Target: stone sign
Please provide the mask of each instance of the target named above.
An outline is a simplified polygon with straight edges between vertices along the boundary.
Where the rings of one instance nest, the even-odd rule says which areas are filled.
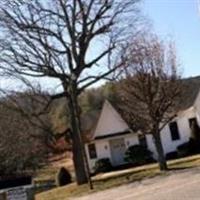
[[[26,200],[28,199],[27,196],[26,190],[22,187],[19,187],[11,189],[6,192],[7,193],[6,197],[7,195],[7,199],[5,200]]]

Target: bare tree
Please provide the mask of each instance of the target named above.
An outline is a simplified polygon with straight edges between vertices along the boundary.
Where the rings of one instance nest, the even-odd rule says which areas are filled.
[[[121,95],[124,102],[122,107],[127,118],[131,124],[133,129],[140,130],[145,134],[151,134],[153,137],[158,155],[158,159],[160,170],[166,170],[167,166],[164,153],[160,134],[162,129],[176,116],[176,104],[178,103],[181,90],[180,81],[180,75],[178,72],[175,50],[172,43],[166,44],[160,40],[154,35],[149,34],[138,38],[132,42],[128,51],[129,57],[129,61],[125,70],[125,80],[123,76],[121,87]]]
[[[1,70],[3,75],[23,77],[30,77],[37,80],[46,77],[52,80],[56,79],[60,86],[59,92],[54,91],[51,99],[65,97],[69,108],[73,147],[73,158],[78,185],[87,182],[88,177],[86,171],[82,139],[81,140],[80,110],[77,99],[84,89],[107,77],[118,68],[123,65],[124,60],[124,56],[117,56],[124,44],[130,32],[134,30],[137,34],[138,10],[136,6],[139,0],[49,0],[45,1],[39,0],[33,0],[31,1],[13,1],[9,4],[2,4],[0,10],[1,15],[0,17],[1,45],[0,62]]]
[[[44,92],[39,88],[35,88],[24,91],[18,92],[11,90],[5,90],[7,91],[0,89],[1,98],[0,105],[8,110],[12,110],[9,112],[18,113],[20,114],[22,120],[27,121],[27,125],[28,123],[32,128],[34,127],[40,131],[36,131],[40,134],[37,136],[37,133],[31,133],[29,137],[41,137],[41,132],[43,133],[43,137],[47,138],[45,142],[47,146],[53,150],[53,148],[56,142],[55,131],[52,124],[50,113],[50,109],[51,109],[48,105],[50,101],[50,97],[48,93]]]
[[[1,176],[12,175],[16,175],[16,173],[21,173],[27,170],[33,170],[37,169],[47,162],[48,155],[49,151],[49,145],[46,145],[48,140],[46,132],[40,131],[42,130],[32,125],[29,120],[25,119],[23,115],[14,109],[10,109],[10,100],[6,98],[0,100],[0,111],[1,115],[0,124],[1,129],[0,134],[1,139],[0,142],[0,172]]]

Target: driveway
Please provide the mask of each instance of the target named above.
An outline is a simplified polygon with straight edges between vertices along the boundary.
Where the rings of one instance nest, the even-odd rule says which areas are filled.
[[[170,172],[168,176],[162,176],[145,180],[138,182],[122,186],[115,188],[100,192],[91,194],[90,195],[74,199],[75,200],[200,200],[200,168],[194,168],[189,170],[177,171]]]

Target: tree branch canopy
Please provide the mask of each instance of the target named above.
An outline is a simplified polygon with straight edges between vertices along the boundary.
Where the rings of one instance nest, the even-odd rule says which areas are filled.
[[[176,115],[178,109],[177,105],[180,102],[181,86],[180,74],[178,72],[178,65],[176,61],[176,57],[175,50],[172,43],[167,44],[161,40],[154,34],[149,33],[134,39],[127,50],[128,56],[128,60],[124,75],[126,80],[122,80],[122,84],[121,93],[124,104],[123,108],[125,115],[128,115],[129,121],[135,131],[139,131],[145,134],[151,134],[157,153],[157,158],[160,170],[167,170],[167,163],[161,137],[161,131]]]
[[[118,68],[122,66],[124,61],[123,56],[118,56],[119,53],[131,34],[139,31],[135,28],[139,21],[139,15],[137,7],[138,0],[38,0],[24,1],[18,3],[13,6],[12,3],[4,5],[0,4],[0,73],[9,77],[30,78],[38,79],[44,77],[58,80],[62,87],[62,91],[56,92],[55,88],[52,99],[60,98],[64,96],[67,101],[70,123],[74,166],[78,184],[83,184],[89,181],[92,188],[84,146],[82,141],[81,130],[80,113],[78,97],[84,89],[107,77]]]
[[[125,75],[126,79],[122,81],[121,97],[125,103],[124,110],[129,114],[133,125],[136,129],[140,129],[145,133],[153,133],[155,130],[154,126],[158,126],[160,132],[176,115],[177,109],[177,104],[179,104],[181,92],[180,74],[178,71],[178,67],[175,50],[172,43],[166,44],[162,41],[152,34],[148,34],[137,38],[132,42],[128,51],[129,53],[129,58],[127,63],[127,67],[125,67]]]
[[[137,5],[138,0],[127,0],[123,1],[117,0],[106,0],[102,1],[96,0],[48,0],[46,1],[36,0],[30,1],[20,1],[13,6],[13,3],[0,5],[0,30],[2,33],[0,37],[1,42],[0,47],[0,68],[4,73],[11,75],[16,73],[22,76],[28,76],[37,78],[44,77],[56,78],[66,87],[73,79],[79,88],[79,83],[81,83],[81,89],[91,85],[105,77],[104,74],[108,75],[113,72],[116,65],[109,63],[109,69],[106,60],[112,55],[116,55],[120,48],[120,46],[126,42],[125,35],[133,34],[133,31],[129,31],[128,23],[123,23],[123,20],[128,19],[130,23],[136,25],[139,21]],[[89,82],[89,79],[83,79],[87,76],[94,77],[97,73],[99,77],[94,79]],[[117,65],[123,61],[119,59]]]

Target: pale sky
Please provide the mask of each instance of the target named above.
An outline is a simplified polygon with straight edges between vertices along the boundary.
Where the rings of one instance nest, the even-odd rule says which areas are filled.
[[[155,32],[163,38],[172,38],[175,42],[177,47],[177,51],[180,65],[182,69],[184,77],[195,76],[200,75],[200,0],[142,0],[141,6],[141,10],[144,15],[151,20]],[[54,88],[55,85],[59,88],[57,81],[50,79],[52,80],[45,80],[45,88]],[[13,87],[13,85],[16,85],[16,82],[4,82],[4,80],[2,84],[0,81],[0,85],[8,86]],[[100,83],[96,84],[100,86]]]
[[[144,14],[148,16],[152,21],[153,26],[156,33],[157,33],[163,37],[171,37],[175,41],[177,48],[178,55],[181,67],[183,70],[183,76],[187,77],[192,76],[200,75],[200,0],[143,0],[141,8]]]

